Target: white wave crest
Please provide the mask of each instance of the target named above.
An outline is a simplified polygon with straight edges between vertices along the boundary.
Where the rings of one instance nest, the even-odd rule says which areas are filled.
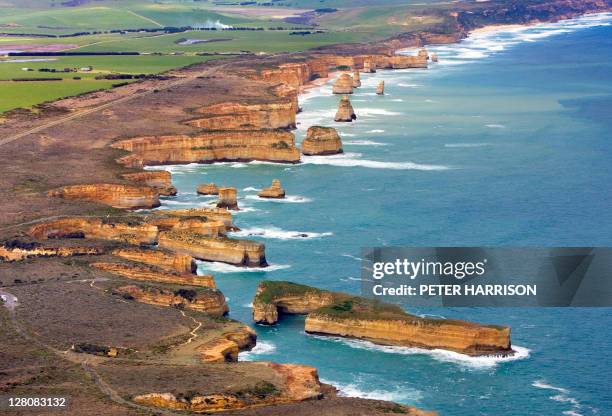
[[[502,363],[520,360],[530,357],[530,350],[524,347],[514,345],[515,354],[511,356],[470,356],[451,351],[439,349],[427,350],[427,349],[407,347],[378,345],[368,341],[351,339],[338,337],[330,337],[315,335],[309,335],[319,338],[342,343],[352,348],[361,349],[379,352],[406,355],[426,355],[438,361],[451,363],[472,369],[488,369],[493,368]]]
[[[328,156],[303,156],[303,164],[328,165],[342,167],[362,167],[378,169],[412,170],[431,171],[449,170],[449,167],[441,165],[420,164],[412,162],[388,162],[359,159],[360,153],[345,153],[343,154]]]
[[[372,129],[374,130],[370,130],[365,133],[383,133],[386,131],[382,129]]]
[[[402,114],[400,113],[377,108],[360,108],[356,110],[358,116],[366,117],[383,116],[398,116]]]
[[[496,129],[502,129],[506,128],[506,126],[501,124],[487,124],[484,126],[489,128]]]
[[[575,398],[569,395],[570,391],[564,388],[551,385],[544,380],[535,380],[532,384],[532,386],[537,388],[554,391],[558,393],[550,397],[549,396],[550,400],[562,403],[568,404],[571,408],[568,410],[562,412],[563,415],[572,416],[582,416],[581,409],[583,407],[581,403]]]
[[[260,237],[264,238],[285,240],[296,239],[314,239],[332,235],[334,234],[330,232],[325,232],[321,233],[313,232],[288,231],[278,228],[269,226],[271,227],[260,227],[246,228],[232,234],[233,236],[242,237]]]
[[[276,349],[276,345],[269,341],[257,341],[255,347],[249,351],[241,352],[239,354],[239,361],[249,361],[256,360],[259,355],[265,355],[273,353]]]
[[[422,86],[418,84],[408,83],[398,83],[397,85],[401,87],[408,88],[418,88]]]
[[[237,266],[225,263],[219,262],[214,262],[196,261],[198,265],[198,269],[204,272],[225,273],[242,273],[265,272],[271,272],[279,270],[287,269],[291,267],[290,265],[275,264],[271,264],[266,267],[247,267]]]
[[[344,145],[365,146],[385,146],[389,145],[387,143],[383,143],[370,140],[355,140],[351,141],[344,141],[343,143]]]
[[[244,197],[246,199],[260,201],[264,201],[280,203],[305,203],[312,202],[312,199],[305,197],[297,195],[289,195],[284,198],[280,199],[274,198],[262,198],[256,195],[248,195]]]
[[[341,397],[355,397],[376,400],[399,402],[414,402],[420,400],[422,397],[422,393],[416,389],[408,388],[401,388],[390,390],[376,389],[368,390],[366,385],[371,386],[371,383],[342,383],[330,380],[321,379],[321,383],[330,384],[337,388]]]
[[[242,190],[245,192],[257,192],[261,191],[261,189],[253,187],[247,187]]]

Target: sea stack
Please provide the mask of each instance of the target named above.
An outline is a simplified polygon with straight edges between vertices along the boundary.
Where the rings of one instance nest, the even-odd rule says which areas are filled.
[[[337,79],[333,86],[333,94],[353,94],[353,81],[352,77],[348,74],[344,73]]]
[[[344,95],[340,101],[338,110],[335,116],[335,122],[351,122],[357,118],[354,112],[354,110],[347,95]]]
[[[341,140],[335,128],[317,126],[313,126],[308,129],[306,136],[302,142],[301,146],[301,150],[304,155],[329,155],[341,153],[343,152]]]
[[[280,180],[274,179],[272,183],[271,187],[266,188],[259,192],[258,196],[262,198],[281,199],[285,198],[285,190],[281,186]]]
[[[384,91],[385,85],[384,81],[380,81],[380,82],[377,87],[376,92],[377,95],[384,95]]]
[[[352,84],[353,88],[356,88],[361,87],[360,74],[358,70],[355,70],[353,76],[353,80]]]
[[[438,57],[436,53],[432,53],[430,57],[432,62],[438,62]]]
[[[197,194],[204,195],[219,195],[219,188],[214,183],[210,183],[208,184],[202,184],[198,185],[197,190]]]
[[[419,50],[417,55],[418,57],[426,59],[426,60],[429,59],[429,55],[427,49],[425,48],[423,48]]]
[[[238,210],[237,197],[237,192],[236,188],[232,187],[226,188],[219,188],[218,192],[219,198],[217,205],[218,208],[225,208],[229,210]]]
[[[375,73],[377,69],[377,66],[375,61],[370,60],[366,60],[364,63],[364,68],[363,72],[368,73]]]

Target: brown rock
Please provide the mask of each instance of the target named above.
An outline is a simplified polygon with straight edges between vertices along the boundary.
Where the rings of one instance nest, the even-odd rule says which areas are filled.
[[[104,250],[93,247],[45,247],[38,243],[16,244],[0,244],[0,262],[11,262],[20,261],[31,258],[42,257],[67,257],[89,255],[97,255],[104,254]]]
[[[302,142],[301,146],[301,150],[304,155],[328,155],[341,153],[343,152],[341,140],[335,128],[316,126],[312,126],[307,131],[306,136]]]
[[[432,63],[433,62],[438,62],[438,57],[436,53],[432,53],[430,58],[431,58]]]
[[[354,88],[361,87],[360,72],[357,70],[355,70],[353,74],[353,83],[352,85]]]
[[[212,288],[216,287],[215,281],[211,275],[198,276],[198,275],[184,273],[180,274],[176,273],[161,271],[155,268],[147,266],[138,266],[119,263],[107,263],[100,262],[96,263],[91,263],[90,266],[118,276],[133,280],[183,285],[195,286]]]
[[[226,238],[213,238],[191,233],[183,232],[169,231],[160,233],[159,242],[160,247],[173,251],[190,255],[197,259],[208,261],[216,261],[223,262],[240,266],[253,267],[263,267],[267,266],[265,255],[265,245],[259,242],[246,240],[238,240]]]
[[[200,118],[188,121],[188,125],[208,130],[248,130],[271,129],[280,129],[295,128],[296,123],[295,116],[297,112],[296,102],[290,96],[290,100],[261,104],[244,104],[233,102],[222,103],[198,109],[197,112],[205,114],[206,118]]]
[[[238,330],[225,333],[220,337],[212,340],[198,347],[197,350],[200,354],[201,360],[205,362],[234,362],[238,361],[238,355],[240,351],[249,350],[253,348],[256,344],[257,334],[249,327],[245,325]]]
[[[33,226],[29,229],[29,233],[32,237],[40,239],[57,238],[80,238],[97,239],[117,241],[133,244],[153,244],[157,243],[158,229],[156,226],[148,224],[134,224],[110,221],[104,221],[94,218],[76,218],[66,218],[44,222]]]
[[[123,178],[148,186],[156,190],[160,195],[167,196],[174,196],[177,192],[176,188],[172,184],[171,173],[167,171],[144,171],[134,173],[124,174]]]
[[[145,248],[122,248],[112,251],[113,255],[132,261],[146,264],[157,267],[166,271],[191,274],[196,272],[196,264],[193,258],[188,255],[169,252],[161,250]]]
[[[295,136],[290,132],[278,130],[256,130],[243,132],[229,131],[204,132],[196,135],[148,136],[123,140],[115,143],[111,147],[132,152],[132,154],[118,159],[118,162],[128,166],[139,167],[146,165],[200,163],[213,163],[219,161],[251,161],[255,160],[285,163],[298,163],[300,158],[299,152],[295,145]]]
[[[219,199],[217,203],[217,208],[225,208],[229,210],[238,210],[237,196],[237,192],[236,188],[232,187],[225,188],[219,188]]]
[[[161,215],[152,219],[148,220],[148,223],[157,226],[160,231],[168,231],[172,230],[177,231],[186,231],[212,237],[217,237],[224,236],[229,228],[221,221],[196,216],[192,217],[165,216]]]
[[[335,82],[333,86],[333,94],[353,94],[353,79],[348,73],[343,73]]]
[[[377,95],[384,95],[385,84],[384,81],[380,81],[380,82],[377,87],[376,92]]]
[[[208,222],[218,221],[224,224],[227,229],[233,229],[237,228],[233,224],[232,214],[228,210],[219,208],[190,208],[188,209],[156,211],[162,217],[177,217],[181,218],[188,217],[199,218]]]
[[[364,63],[364,67],[363,69],[365,73],[375,73],[377,69],[376,61],[372,60],[366,60]]]
[[[225,297],[222,292],[216,289],[195,290],[182,288],[174,291],[156,287],[148,286],[127,285],[115,289],[115,293],[139,302],[160,306],[171,307],[193,310],[216,316],[222,316],[227,314],[229,310]]]
[[[280,199],[285,198],[285,190],[281,186],[281,182],[277,179],[272,180],[272,186],[264,189],[258,193],[258,196],[262,198]]]
[[[339,107],[334,120],[337,122],[351,122],[357,118],[354,112],[353,108],[347,95],[344,95],[339,103]]]
[[[421,68],[427,68],[428,65],[427,58],[422,56],[414,56],[396,55],[389,58],[389,64],[392,69],[398,69]]]
[[[214,183],[210,183],[208,184],[201,184],[197,186],[197,193],[201,195],[218,195],[219,193],[219,188]]]
[[[418,57],[426,59],[426,60],[429,59],[429,55],[427,49],[423,48],[419,50],[417,55]]]
[[[160,206],[159,194],[150,187],[140,186],[134,186],[118,184],[90,184],[86,185],[78,185],[68,186],[49,191],[48,196],[66,199],[83,200],[104,204],[115,208],[130,209],[143,209],[154,208]]]

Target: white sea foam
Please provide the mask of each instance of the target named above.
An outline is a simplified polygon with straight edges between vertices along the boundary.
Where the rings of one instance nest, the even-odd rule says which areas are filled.
[[[339,396],[346,397],[354,397],[377,400],[400,402],[416,402],[422,398],[422,392],[411,388],[398,388],[391,390],[376,389],[368,390],[367,387],[371,387],[372,383],[364,381],[357,383],[343,383],[325,379],[321,379],[321,383],[330,384],[336,387],[339,392]]]
[[[350,254],[345,254],[347,253],[341,255],[344,257],[347,257],[353,259],[357,261],[362,261],[363,259],[359,257],[354,256]]]
[[[450,351],[439,349],[427,350],[427,349],[407,347],[378,345],[368,341],[351,339],[338,337],[331,337],[315,335],[309,335],[322,339],[326,339],[330,341],[342,343],[352,348],[387,353],[406,355],[426,355],[438,361],[451,363],[472,369],[488,369],[493,368],[502,363],[525,359],[530,356],[530,350],[524,347],[513,345],[513,349],[517,352],[511,356],[477,356],[475,357]]]
[[[378,169],[410,170],[435,171],[448,170],[449,166],[438,165],[420,164],[412,162],[389,162],[360,159],[360,153],[343,153],[343,154],[328,156],[303,156],[303,164],[328,165],[342,167],[362,167]]]
[[[261,189],[253,187],[247,187],[242,190],[245,192],[257,192],[261,191]]]
[[[484,126],[489,128],[496,129],[502,129],[506,128],[506,126],[501,124],[487,124]]]
[[[365,133],[383,133],[386,131],[382,129],[372,129],[374,130],[370,130]]]
[[[549,397],[553,401],[564,403],[568,404],[571,408],[567,410],[562,412],[563,415],[572,416],[582,416],[581,410],[583,406],[576,398],[569,396],[570,392],[568,389],[552,385],[548,383],[544,380],[540,379],[541,380],[535,380],[532,384],[532,386],[538,388],[553,391],[559,393]]]
[[[270,226],[268,227],[261,227],[245,228],[237,232],[232,233],[233,236],[242,237],[260,237],[264,238],[285,240],[298,239],[314,239],[334,235],[330,232],[322,232],[324,233],[312,232],[289,231]]]
[[[492,144],[488,143],[456,143],[452,144],[445,144],[444,146],[448,148],[472,148],[489,146]]]
[[[401,87],[408,88],[418,88],[422,86],[418,84],[408,83],[398,83],[397,85]]]
[[[342,131],[341,136],[348,137],[354,137],[357,135],[353,133],[343,133]]]
[[[398,116],[402,114],[400,113],[378,108],[360,108],[356,110],[358,116],[363,117],[388,116]]]
[[[256,360],[258,356],[265,355],[273,353],[276,349],[276,345],[269,341],[257,341],[255,347],[249,351],[239,353],[239,361],[249,361]]]
[[[383,143],[370,140],[355,140],[351,141],[344,141],[343,143],[344,145],[365,146],[385,146],[389,145],[387,143]]]
[[[282,203],[307,203],[312,201],[312,199],[305,197],[297,195],[289,195],[284,198],[280,199],[272,198],[262,198],[256,195],[246,195],[245,199],[251,200],[271,202]]]
[[[287,269],[291,267],[290,265],[275,264],[271,264],[266,267],[242,267],[220,262],[214,262],[196,261],[198,265],[198,269],[208,272],[223,273],[234,273],[257,272],[271,272],[279,270]]]
[[[249,206],[239,206],[239,210],[237,211],[232,211],[232,215],[248,213],[253,212],[257,212],[262,210]]]

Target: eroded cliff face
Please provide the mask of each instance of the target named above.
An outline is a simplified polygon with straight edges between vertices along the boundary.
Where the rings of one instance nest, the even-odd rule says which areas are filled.
[[[219,337],[214,339],[199,346],[197,350],[200,355],[200,359],[205,362],[234,362],[238,361],[238,356],[239,352],[252,349],[256,344],[257,335],[251,328],[246,325],[237,330],[224,333]]]
[[[47,192],[49,196],[75,200],[84,200],[108,205],[115,208],[128,209],[148,209],[160,206],[159,195],[154,189],[147,186],[134,186],[118,184],[90,184],[86,185],[79,185],[67,186]]]
[[[266,362],[262,362],[258,364],[267,367],[275,373],[277,381],[273,384],[266,383],[253,387],[253,392],[243,391],[239,393],[225,392],[214,394],[200,395],[196,394],[189,398],[177,398],[173,393],[153,393],[135,396],[131,399],[138,404],[161,408],[203,413],[212,413],[270,405],[316,399],[323,397],[322,388],[316,369],[308,366],[292,364],[278,364]]]
[[[316,126],[312,126],[307,131],[306,137],[304,139],[301,144],[301,150],[304,155],[328,155],[341,153],[343,152],[341,140],[335,128]]]
[[[294,284],[286,282],[270,282],[264,281],[259,284],[253,303],[253,318],[256,323],[271,325],[275,324],[279,319],[279,315],[284,314],[307,314],[325,306],[331,305],[335,299],[333,293],[306,286]]]
[[[40,239],[67,238],[82,238],[107,240],[124,242],[130,244],[153,244],[157,242],[158,229],[156,226],[148,224],[134,224],[104,220],[93,218],[80,218],[66,218],[44,222],[33,226],[29,229],[29,233],[32,237]]]
[[[34,243],[24,243],[12,241],[0,245],[0,262],[14,262],[37,257],[67,257],[89,255],[96,255],[103,254],[104,250],[93,247],[45,247],[40,244]]]
[[[158,214],[162,217],[166,217],[166,216],[183,218],[187,217],[200,218],[207,222],[220,221],[229,230],[237,228],[233,224],[232,213],[225,209],[213,208],[187,208],[189,209],[169,210],[165,210]]]
[[[445,320],[430,320],[409,318],[405,320],[393,319],[364,319],[342,318],[330,314],[314,312],[306,318],[305,327],[305,332],[363,339],[386,345],[394,345],[432,349],[441,349],[453,351],[469,355],[512,354],[509,328],[497,328],[465,322]]]
[[[208,183],[210,184],[201,184],[197,186],[197,194],[202,195],[218,195],[219,193],[219,189],[217,185],[213,183]]]
[[[160,195],[167,196],[174,196],[177,192],[176,188],[172,184],[171,173],[167,171],[144,171],[142,172],[136,172],[122,175],[124,178],[152,188]]]
[[[239,210],[238,206],[237,197],[237,192],[236,188],[232,187],[225,187],[223,188],[219,188],[219,199],[217,203],[217,208],[224,208],[230,210]]]
[[[225,315],[230,311],[222,292],[216,289],[196,290],[183,288],[173,291],[157,287],[130,285],[126,285],[113,290],[116,294],[120,295],[126,299],[159,306],[170,307],[193,310],[216,316],[221,316]]]
[[[185,232],[167,231],[169,232],[161,232],[159,238],[159,246],[176,252],[190,255],[197,259],[208,261],[216,261],[223,262],[240,266],[253,267],[263,267],[268,266],[265,257],[265,248],[264,244],[259,242],[246,240],[238,240],[226,238],[213,238],[193,233]]]
[[[295,128],[296,122],[295,115],[297,111],[296,105],[291,97],[289,101],[260,104],[244,104],[232,102],[218,104],[198,109],[197,112],[205,115],[205,117],[192,120],[186,122],[191,126],[207,130],[246,130],[273,129],[286,129]]]
[[[113,255],[124,259],[157,267],[163,270],[180,273],[192,274],[196,272],[196,265],[194,259],[188,255],[163,251],[154,249],[137,248],[122,248],[111,251]]]
[[[295,146],[295,139],[293,134],[282,130],[256,130],[242,132],[222,131],[201,133],[193,136],[182,135],[168,136],[148,136],[124,140],[114,143],[112,147],[132,152],[133,154],[120,158],[117,162],[134,167],[141,167],[145,165],[166,164],[211,163],[222,161],[251,161],[255,160],[285,163],[298,163],[300,158],[298,150]]]
[[[224,222],[196,216],[190,217],[182,217],[170,215],[164,215],[163,213],[147,221],[149,224],[157,226],[160,231],[171,231],[169,230],[191,232],[212,237],[224,236],[228,229]]]
[[[98,262],[90,264],[90,266],[124,278],[140,281],[164,283],[170,284],[194,286],[212,288],[217,288],[214,279],[211,275],[205,275],[199,276],[194,274],[182,273],[174,273],[165,271],[161,271],[157,269],[143,265],[136,265],[117,263]]]
[[[260,76],[261,79],[268,82],[278,83],[282,83],[299,90],[301,86],[305,85],[311,78],[312,75],[310,66],[305,62],[300,62],[296,63],[290,63],[282,64],[275,68],[265,69],[261,71]]]

